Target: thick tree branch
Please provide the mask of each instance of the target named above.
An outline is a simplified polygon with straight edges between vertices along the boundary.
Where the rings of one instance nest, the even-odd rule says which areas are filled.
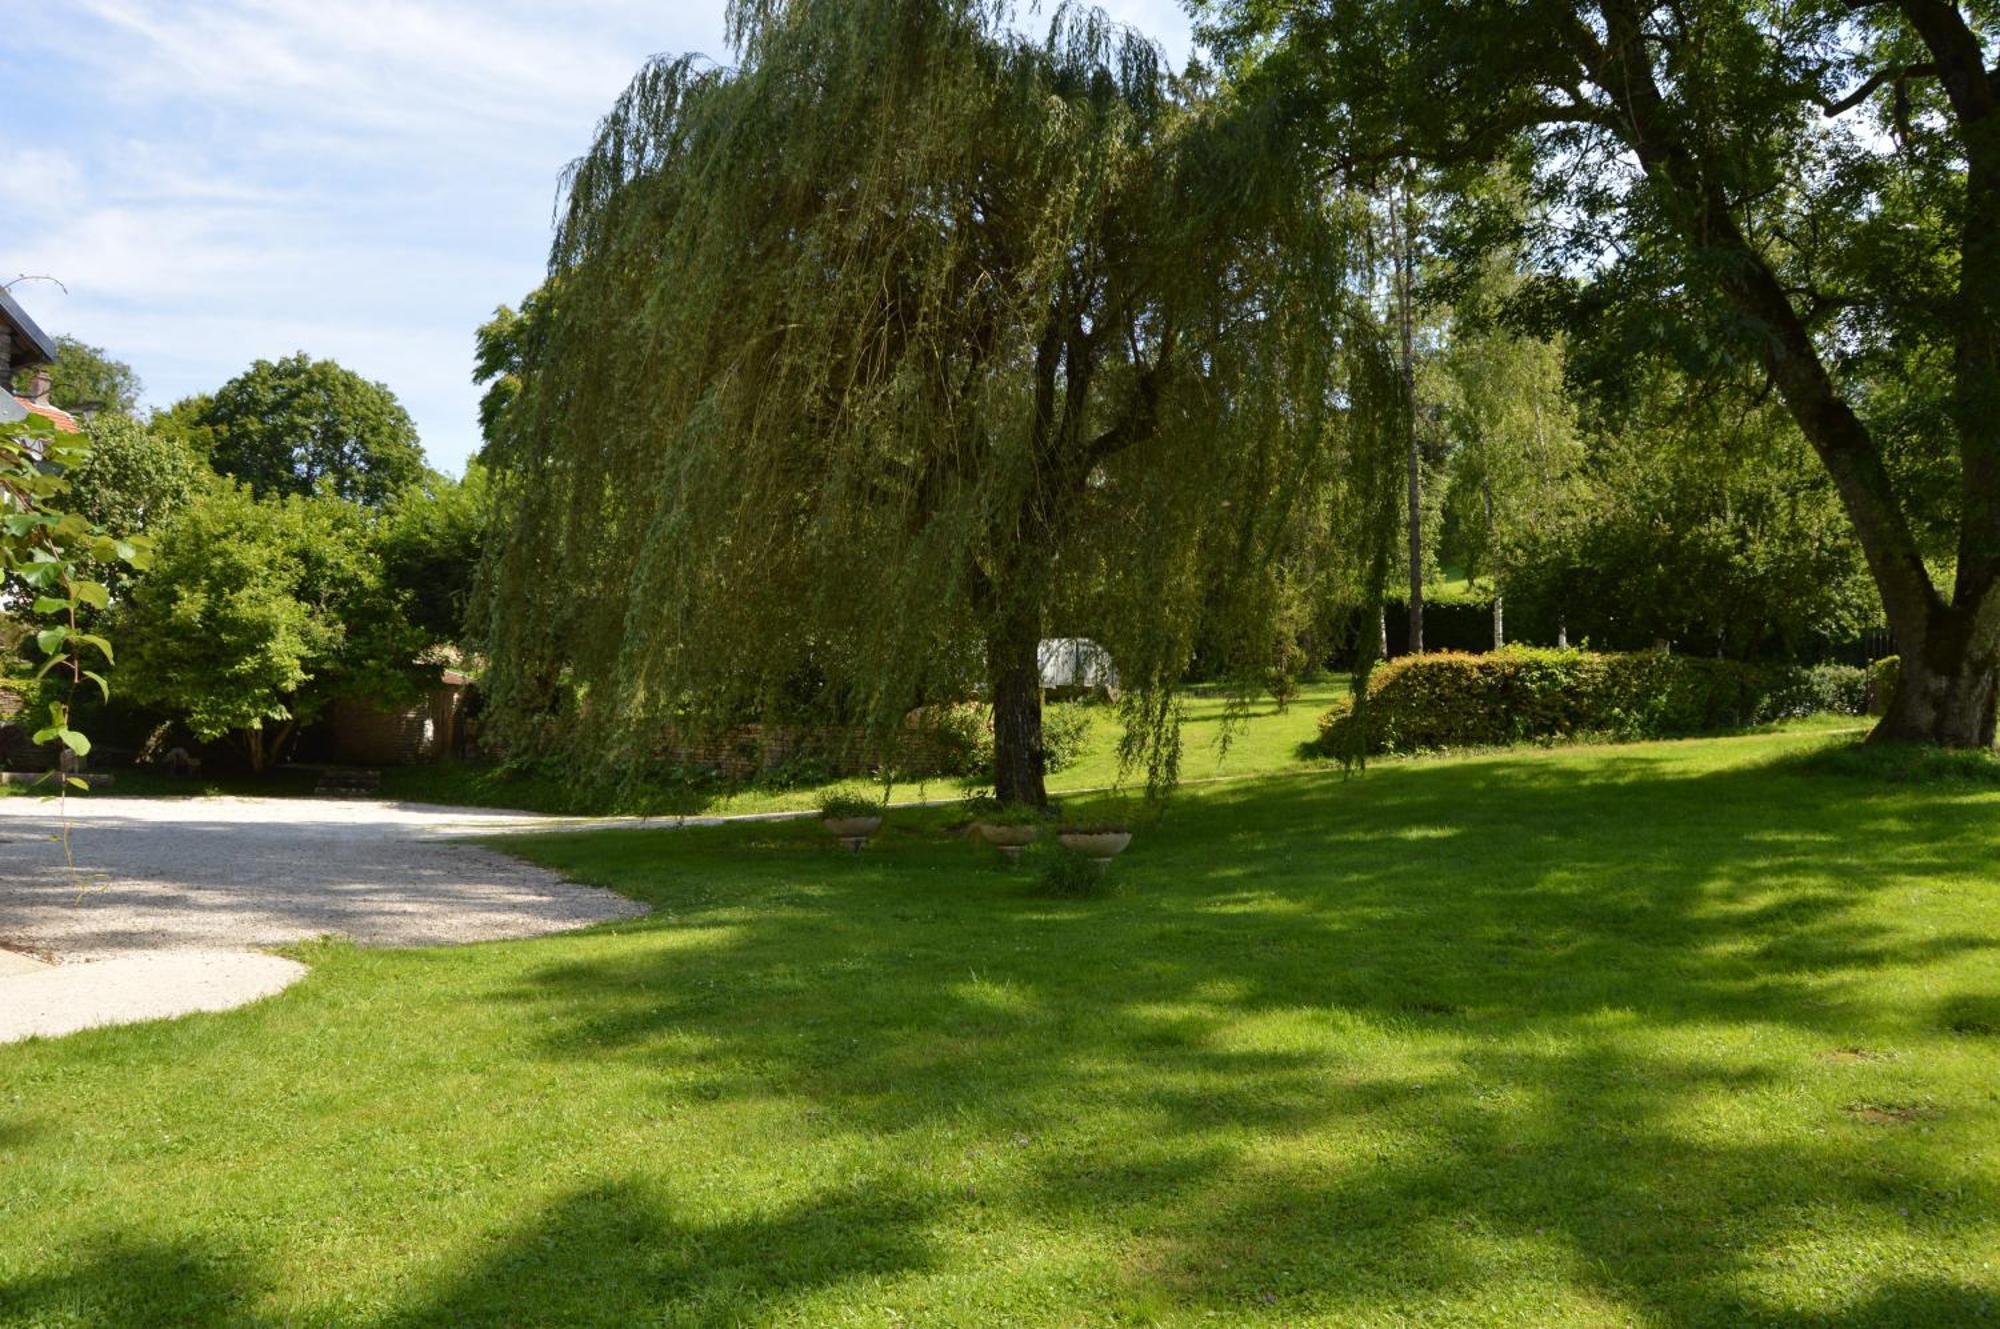
[[[1939,70],[1934,61],[1887,68],[1875,73],[1856,89],[1838,100],[1821,100],[1823,112],[1827,118],[1834,118],[1860,104],[1885,84],[1901,82],[1913,78],[1938,76]]]

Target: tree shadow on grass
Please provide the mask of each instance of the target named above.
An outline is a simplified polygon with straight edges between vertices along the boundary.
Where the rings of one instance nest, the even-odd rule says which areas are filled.
[[[384,1313],[347,1306],[326,1312],[331,1322],[413,1329],[429,1326],[626,1325],[641,1323],[713,1326],[753,1323],[780,1310],[789,1300],[850,1281],[886,1278],[930,1265],[922,1228],[931,1205],[914,1195],[867,1187],[837,1190],[757,1216],[702,1223],[678,1219],[653,1188],[636,1180],[595,1184],[569,1192],[504,1232],[491,1234],[480,1256],[430,1277],[414,1301]],[[0,1323],[153,1326],[256,1326],[295,1322],[257,1307],[274,1280],[254,1261],[195,1240],[161,1241],[118,1233],[35,1277],[0,1284]]]
[[[267,1281],[253,1263],[236,1253],[196,1239],[161,1240],[127,1233],[107,1236],[89,1247],[65,1252],[57,1265],[33,1276],[0,1282],[0,1324],[49,1325],[115,1325],[132,1329],[176,1329],[187,1325],[246,1326],[260,1323],[250,1308]]]
[[[662,1074],[662,1091],[712,1102],[780,1095],[821,1121],[888,1138],[946,1124],[963,1136],[1036,1141],[982,1196],[1108,1237],[1130,1256],[1123,1277],[1193,1308],[1345,1316],[1401,1313],[1478,1295],[1528,1259],[1565,1271],[1567,1292],[1664,1323],[1887,1324],[1962,1320],[1991,1294],[1920,1263],[1984,1240],[2000,1198],[1994,1179],[1916,1137],[1931,1128],[1971,1142],[1994,1123],[1992,1102],[1946,1102],[1928,1125],[1874,1127],[1821,1100],[1787,1095],[1820,1053],[1848,1044],[1942,1037],[1935,1000],[1904,995],[1895,977],[1983,960],[2000,942],[1993,911],[1923,915],[1887,905],[1994,875],[1995,840],[1964,800],[1760,768],[1686,769],[1669,746],[1577,764],[1533,756],[1217,788],[1186,799],[1117,866],[1133,893],[1084,905],[1037,900],[961,846],[909,833],[856,860],[833,859],[806,827],[646,841],[646,863],[605,870],[602,851],[575,840],[535,851],[556,866],[579,861],[668,911],[623,946],[535,973],[514,995],[534,1016],[545,1058],[619,1058]],[[1911,1251],[1898,1269],[1837,1293],[1767,1287],[1770,1269],[1826,1222],[1820,1241]],[[647,936],[723,919],[734,929],[702,948],[649,946]],[[1972,991],[1953,1010],[1986,1010]]]
[[[883,1278],[925,1267],[930,1260],[920,1231],[929,1205],[915,1197],[863,1188],[827,1193],[769,1215],[705,1224],[681,1222],[650,1188],[632,1181],[593,1186],[567,1195],[503,1237],[469,1267],[448,1275],[418,1305],[393,1313],[380,1323],[400,1329],[421,1329],[425,1326],[606,1325],[665,1323],[688,1326],[739,1325],[770,1313],[790,1298],[857,1279]]]

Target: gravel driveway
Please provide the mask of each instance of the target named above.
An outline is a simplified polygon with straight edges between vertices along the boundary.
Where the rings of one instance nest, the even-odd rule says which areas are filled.
[[[47,952],[65,960],[106,958],[139,950],[249,948],[336,933],[368,945],[413,946],[530,936],[643,913],[645,908],[607,890],[583,886],[468,841],[471,837],[566,824],[526,814],[356,801],[215,798],[131,799],[94,797],[70,800],[71,845],[82,881],[68,869],[56,839],[61,823],[55,803],[36,798],[0,798],[0,944]]]
[[[276,992],[305,973],[295,961],[253,953],[255,948],[334,934],[368,945],[418,946],[531,936],[644,913],[645,908],[610,891],[577,884],[469,841],[474,837],[576,824],[524,814],[383,803],[233,798],[131,799],[92,797],[68,803],[73,871],[58,839],[63,823],[55,803],[37,798],[0,798],[0,949],[0,999],[0,1041],[234,1006]]]

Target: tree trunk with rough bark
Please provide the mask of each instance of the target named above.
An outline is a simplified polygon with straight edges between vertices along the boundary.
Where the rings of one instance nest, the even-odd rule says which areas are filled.
[[[1898,645],[1900,665],[1897,687],[1870,739],[1879,742],[1927,742],[1955,748],[1993,747],[1996,735],[1996,698],[2000,696],[2000,590],[1989,589],[1983,598],[1982,613],[1936,607],[1890,613]]]
[[[1996,670],[2000,670],[2000,262],[2000,90],[1985,68],[1978,36],[1955,5],[1911,2],[1898,6],[1931,52],[1967,162],[1958,295],[1948,317],[1955,346],[1952,416],[1961,462],[1957,574],[1949,602],[1932,580],[1879,443],[1836,381],[1786,286],[1739,223],[1726,192],[1695,146],[1683,138],[1648,61],[1649,37],[1638,5],[1602,0],[1606,44],[1577,28],[1570,37],[1591,77],[1620,108],[1634,154],[1662,191],[1683,240],[1713,263],[1724,298],[1766,335],[1765,367],[1785,404],[1836,485],[1869,564],[1902,660],[1901,683],[1872,739],[1968,747],[1993,745]]]
[[[1040,630],[1039,616],[1030,608],[1011,608],[988,640],[988,675],[993,705],[995,797],[1002,803],[1046,807],[1047,801],[1042,721],[1042,696],[1039,658]]]

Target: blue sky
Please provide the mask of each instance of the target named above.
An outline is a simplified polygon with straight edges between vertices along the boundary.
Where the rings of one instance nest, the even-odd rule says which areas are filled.
[[[415,417],[434,465],[456,473],[478,442],[470,368],[473,329],[540,280],[559,171],[587,145],[594,122],[650,53],[696,51],[727,59],[719,0],[57,0],[12,13],[0,51],[0,85],[8,88],[9,161],[0,218],[0,280],[45,273],[65,283],[23,282],[13,292],[43,327],[101,345],[138,369],[153,407],[217,386],[255,360],[307,350],[389,384]],[[1162,41],[1177,64],[1188,53],[1187,23],[1176,0],[1109,0],[1102,7]],[[1044,21],[1024,1],[1021,23]]]

